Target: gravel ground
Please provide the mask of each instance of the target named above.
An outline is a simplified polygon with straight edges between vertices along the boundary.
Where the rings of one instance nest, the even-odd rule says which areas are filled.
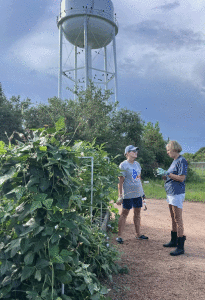
[[[183,207],[184,233],[188,239],[185,242],[185,254],[175,257],[170,256],[169,252],[175,248],[164,248],[162,244],[170,241],[171,223],[168,206],[166,200],[146,199],[148,211],[141,210],[141,233],[148,236],[150,240],[136,240],[133,221],[133,211],[131,210],[128,216],[126,225],[123,237],[124,241],[124,245],[117,245],[117,248],[122,251],[120,265],[127,266],[129,270],[129,274],[125,274],[113,275],[113,283],[107,283],[107,287],[111,289],[108,295],[114,300],[166,300],[171,300],[176,299],[185,300],[205,300],[205,204],[201,203],[185,202]],[[115,244],[116,235],[113,235],[111,242]],[[121,213],[121,207],[116,206]]]

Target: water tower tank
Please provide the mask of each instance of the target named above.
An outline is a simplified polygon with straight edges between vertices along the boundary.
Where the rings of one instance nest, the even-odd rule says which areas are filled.
[[[91,49],[98,49],[107,46],[113,39],[113,28],[115,28],[115,36],[118,32],[118,27],[115,21],[114,10],[113,4],[111,0],[62,0],[61,5],[61,13],[57,24],[62,24],[62,28],[65,36],[68,41],[74,45],[84,49],[84,18],[87,14],[88,22],[88,31],[87,36],[88,40],[88,44]]]

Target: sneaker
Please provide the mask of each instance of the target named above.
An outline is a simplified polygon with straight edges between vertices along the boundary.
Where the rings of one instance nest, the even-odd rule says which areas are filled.
[[[136,237],[136,239],[143,240],[144,239],[148,239],[148,237],[143,235],[139,236],[141,237]]]
[[[124,242],[124,241],[121,237],[117,237],[119,238],[116,238],[116,240],[119,244],[123,244]]]

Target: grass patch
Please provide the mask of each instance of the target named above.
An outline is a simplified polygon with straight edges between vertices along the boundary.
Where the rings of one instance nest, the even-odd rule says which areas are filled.
[[[205,202],[205,180],[202,182],[196,182],[186,183],[186,193],[185,200],[188,201],[201,202]],[[162,180],[149,180],[149,184],[143,184],[143,188],[146,196],[148,198],[162,199],[166,199],[166,193],[164,187],[164,181]]]
[[[149,180],[149,183],[147,184],[143,184],[143,188],[146,196],[148,198],[165,199],[166,199],[166,193],[164,187],[164,181],[160,180]]]

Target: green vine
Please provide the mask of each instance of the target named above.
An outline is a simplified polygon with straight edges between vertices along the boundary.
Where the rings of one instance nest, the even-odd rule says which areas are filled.
[[[107,246],[107,240],[105,234],[100,230],[99,221],[101,201],[104,210],[108,209],[113,189],[116,185],[117,176],[119,172],[118,167],[112,162],[108,163],[105,158],[107,154],[102,147],[95,148],[93,144],[78,141],[72,148],[66,141],[64,119],[60,118],[56,124],[56,128],[41,129],[30,132],[24,138],[24,143],[19,142],[17,146],[6,147],[4,143],[0,143],[0,219],[1,226],[0,233],[0,299],[51,299],[56,300],[83,299],[105,299],[108,290],[100,284],[99,278],[108,276],[112,280],[112,272],[117,273],[121,268],[114,262],[119,258],[117,250]],[[90,205],[91,189],[90,177],[91,173],[91,167],[89,163],[78,158],[83,155],[94,157],[94,169],[93,214],[94,222],[91,227]],[[65,284],[65,294],[61,295],[61,284]]]

